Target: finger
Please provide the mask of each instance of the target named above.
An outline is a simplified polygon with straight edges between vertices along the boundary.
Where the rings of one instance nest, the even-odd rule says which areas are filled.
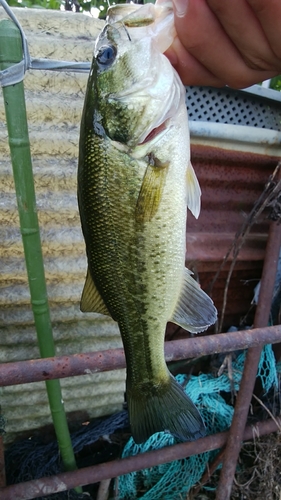
[[[278,66],[279,62],[275,54],[272,50],[260,23],[252,8],[251,8],[246,0],[235,0],[235,3],[231,0],[206,0],[209,6],[220,22],[229,37],[239,51],[243,59],[248,67],[255,70],[259,70],[272,71]]]
[[[246,0],[255,13],[264,31],[266,37],[272,49],[277,57],[281,60],[281,45],[280,41],[281,37],[281,4],[280,0]]]
[[[274,71],[269,71],[254,70],[248,67],[237,48],[225,31],[220,22],[210,8],[205,0],[189,0],[187,4],[187,10],[185,15],[180,17],[175,14],[175,25],[179,38],[187,51],[204,67],[212,74],[221,81],[230,86],[240,88],[246,87],[254,83],[270,78],[275,75]]]
[[[177,36],[172,45],[165,53],[168,58],[177,71],[180,77],[185,85],[199,85],[219,87],[224,86],[224,82],[222,81],[207,69],[195,58],[188,52],[187,52]]]

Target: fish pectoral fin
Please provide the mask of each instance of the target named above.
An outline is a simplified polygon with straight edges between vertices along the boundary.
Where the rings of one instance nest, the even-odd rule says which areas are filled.
[[[202,290],[197,282],[191,277],[192,272],[187,269],[185,269],[184,279],[181,293],[173,315],[170,321],[180,326],[191,333],[198,333],[203,331],[216,322],[217,318],[217,310],[211,298]]]
[[[186,172],[187,192],[187,206],[194,216],[195,218],[199,217],[201,205],[201,191],[200,186],[191,162],[190,161]]]
[[[106,315],[110,315],[110,314],[92,279],[88,268],[85,284],[83,290],[80,304],[80,308],[81,312],[94,312]]]
[[[164,163],[157,159],[153,153],[148,154],[149,160],[138,197],[136,208],[136,221],[142,223],[150,221],[156,213],[158,209],[161,200],[167,174],[169,163]]]

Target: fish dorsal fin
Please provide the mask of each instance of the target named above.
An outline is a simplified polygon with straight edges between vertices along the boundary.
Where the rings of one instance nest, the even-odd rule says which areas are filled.
[[[80,310],[83,312],[94,312],[106,315],[110,315],[110,314],[92,279],[88,268],[85,283],[82,294],[80,305]]]
[[[150,221],[156,213],[158,209],[161,200],[166,178],[169,163],[164,163],[157,159],[153,153],[149,153],[149,160],[143,180],[138,199],[136,207],[136,221],[142,223]]]
[[[200,213],[201,203],[201,191],[200,186],[191,162],[190,161],[186,172],[187,192],[187,205],[190,211],[191,211],[195,218],[199,218],[198,217]]]
[[[170,320],[191,333],[198,333],[203,331],[216,322],[217,318],[217,311],[212,300],[200,287],[196,281],[191,277],[192,272],[187,269],[185,269],[184,279],[181,293],[172,318]]]

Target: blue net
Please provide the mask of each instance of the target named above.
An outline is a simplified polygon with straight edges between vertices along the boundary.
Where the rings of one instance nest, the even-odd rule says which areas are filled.
[[[200,480],[208,462],[213,459],[218,450],[204,453],[181,460],[131,473],[118,478],[119,500],[132,500],[137,498],[147,500],[179,500],[186,497],[191,488]],[[232,364],[233,378],[233,385],[232,387],[228,375],[224,374],[218,377],[211,374],[202,374],[198,376],[193,376],[189,379],[184,375],[179,375],[175,378],[184,387],[186,392],[199,409],[205,424],[208,435],[223,431],[230,427],[234,411],[233,407],[226,402],[220,393],[231,393],[232,388],[238,391],[242,376],[246,353],[243,350]],[[136,445],[132,437],[125,446],[122,457],[126,457],[172,445],[178,442],[173,436],[167,433],[161,432],[155,434],[141,445]],[[257,375],[260,379],[264,391],[268,392],[272,387],[277,386],[277,371],[272,346],[268,345],[263,348]]]

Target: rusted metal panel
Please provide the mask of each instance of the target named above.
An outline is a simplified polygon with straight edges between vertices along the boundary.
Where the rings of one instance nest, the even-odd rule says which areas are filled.
[[[256,154],[255,149],[255,144],[252,145],[253,152],[240,151],[231,149],[229,140],[228,148],[221,148],[199,144],[199,137],[196,144],[192,144],[192,161],[200,182],[202,193],[202,208],[200,216],[196,221],[189,213],[187,223],[187,242],[186,265],[198,273],[202,287],[207,290],[218,268],[231,245],[237,233],[263,191],[265,185],[276,166],[280,157],[270,154]],[[260,279],[269,227],[268,212],[261,216],[248,235],[238,256],[236,265],[230,281],[227,306],[224,324],[224,331],[233,324],[238,326],[240,320],[250,311],[254,288]],[[224,289],[228,271],[233,256],[229,257],[228,263],[222,271],[212,290],[212,296],[219,310],[221,309]],[[250,313],[248,325],[254,316]]]
[[[187,260],[197,259],[204,262],[209,261],[221,261],[234,238],[237,231],[241,228],[246,216],[250,211],[261,194],[269,177],[278,163],[279,157],[259,155],[228,150],[228,151],[198,145],[192,147],[192,159],[202,190],[202,210],[198,221],[189,216],[187,226]],[[238,261],[249,262],[263,260],[269,225],[265,215],[254,228],[238,256]]]

